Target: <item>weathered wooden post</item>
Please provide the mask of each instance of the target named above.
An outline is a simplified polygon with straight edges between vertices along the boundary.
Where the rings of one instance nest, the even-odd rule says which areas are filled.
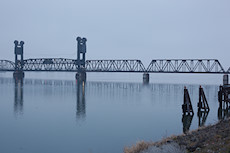
[[[210,110],[206,97],[202,87],[200,85],[199,92],[199,101],[197,105],[198,107],[198,112],[203,111],[209,111]]]
[[[186,113],[190,115],[194,115],[194,113],[190,98],[188,91],[185,86],[184,89],[184,103],[182,105],[183,114],[187,114]]]
[[[219,86],[218,97],[219,104],[219,108],[223,109],[222,108],[223,96],[223,87],[221,86]]]
[[[229,79],[228,74],[224,74],[223,79],[223,86],[228,85]]]

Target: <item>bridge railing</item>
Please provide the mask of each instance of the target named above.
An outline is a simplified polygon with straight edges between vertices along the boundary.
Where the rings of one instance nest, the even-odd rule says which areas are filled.
[[[165,60],[159,59],[155,60],[152,60],[147,69],[147,72],[151,73],[155,73],[159,72],[164,73],[225,73],[225,72],[222,66],[218,60],[214,59],[185,59],[187,60],[181,59],[175,59],[171,60],[163,59]]]

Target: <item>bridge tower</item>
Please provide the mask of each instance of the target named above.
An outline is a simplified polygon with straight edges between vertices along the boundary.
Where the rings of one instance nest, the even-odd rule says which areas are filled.
[[[23,48],[24,42],[22,41],[20,41],[20,44],[16,39],[14,42],[15,46],[14,50],[15,58],[15,69],[13,75],[14,78],[16,79],[20,79],[24,78],[23,65],[24,64],[23,61]],[[18,56],[21,56],[21,58],[19,61]]]
[[[77,61],[76,65],[77,63],[77,68],[76,79],[80,81],[86,81],[85,63],[86,46],[86,43],[87,39],[85,38],[77,37]]]

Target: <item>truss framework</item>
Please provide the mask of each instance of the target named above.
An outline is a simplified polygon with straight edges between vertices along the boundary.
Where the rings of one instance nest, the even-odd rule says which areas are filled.
[[[171,60],[163,59],[165,60],[158,59],[160,60],[152,60],[147,69],[147,72],[152,73],[225,73],[225,72],[222,66],[218,60],[214,59],[175,59]]]
[[[142,62],[139,60],[87,60],[86,63],[86,71],[91,72],[144,72],[146,71],[144,66]]]
[[[230,67],[226,72],[220,63],[217,59],[156,59],[151,61],[151,62],[146,69],[141,60],[86,60],[85,67],[81,67],[81,69],[87,72],[123,72],[156,73],[222,73],[222,74],[226,73],[230,73]],[[17,67],[24,71],[65,71],[76,72],[78,71],[77,60],[72,59],[58,58],[39,58],[37,59],[27,59],[22,61],[24,62],[19,61]],[[0,71],[15,71],[15,63],[11,61],[7,60],[0,60]]]
[[[0,60],[0,71],[14,71],[15,70],[15,66],[14,62],[7,60]]]

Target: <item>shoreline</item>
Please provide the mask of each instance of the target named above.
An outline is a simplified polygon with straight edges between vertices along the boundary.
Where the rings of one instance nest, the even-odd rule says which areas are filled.
[[[182,134],[177,136],[171,136],[169,137],[156,142],[149,142],[141,141],[130,147],[125,147],[124,149],[124,153],[142,153],[163,152],[176,152],[193,152],[197,153],[210,152],[214,152],[229,153],[230,151],[230,118],[227,119],[218,121],[217,123],[212,125],[201,127],[195,130],[187,132],[186,134]]]

